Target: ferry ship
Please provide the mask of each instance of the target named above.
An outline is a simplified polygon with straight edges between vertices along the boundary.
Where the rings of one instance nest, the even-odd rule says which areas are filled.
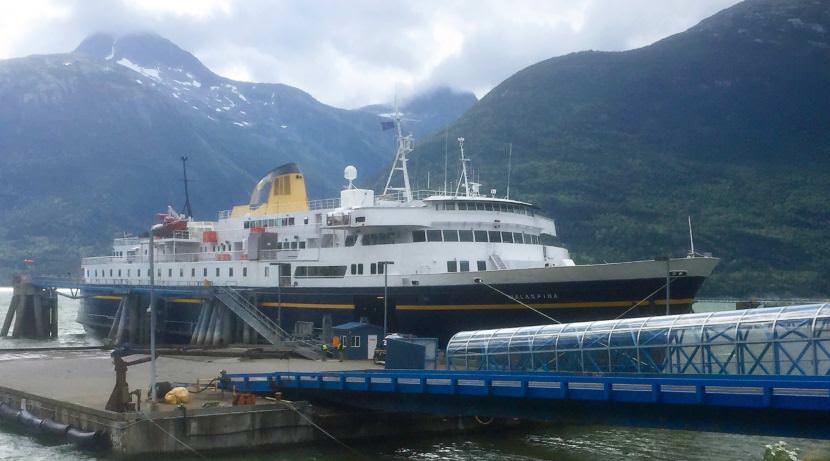
[[[438,338],[443,344],[457,331],[529,325],[552,321],[569,322],[688,312],[700,287],[718,263],[718,258],[690,253],[688,257],[581,265],[575,264],[566,248],[555,244],[556,224],[531,203],[481,193],[481,185],[468,178],[468,163],[460,137],[461,167],[458,181],[440,191],[412,191],[406,165],[413,144],[411,135],[402,136],[400,119],[395,119],[398,140],[395,160],[383,194],[355,187],[356,169],[346,166],[345,178],[350,182],[337,199],[308,201],[302,170],[294,162],[277,167],[257,181],[248,203],[220,212],[216,221],[197,221],[169,210],[153,228],[154,286],[159,294],[159,332],[168,343],[189,341],[210,287],[225,286],[246,294],[263,313],[287,331],[294,331],[298,321],[319,328],[327,315],[333,324],[359,321],[388,326],[388,331]],[[77,320],[89,330],[105,333],[111,329],[121,297],[127,292],[145,293],[150,281],[150,237],[115,238],[111,256],[83,258],[82,306]]]

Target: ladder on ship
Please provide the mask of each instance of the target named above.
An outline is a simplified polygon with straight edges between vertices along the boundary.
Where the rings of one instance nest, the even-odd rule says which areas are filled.
[[[319,353],[313,344],[302,341],[293,340],[290,335],[275,322],[268,317],[236,290],[230,287],[217,286],[214,291],[214,296],[240,319],[252,328],[268,342],[273,345],[290,345],[295,353],[307,358],[313,359],[319,357]]]

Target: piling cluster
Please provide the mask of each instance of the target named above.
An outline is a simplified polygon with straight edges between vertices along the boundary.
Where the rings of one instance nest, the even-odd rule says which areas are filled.
[[[0,336],[8,336],[11,330],[12,337],[17,338],[46,339],[58,337],[58,312],[57,291],[52,288],[40,288],[22,280],[15,280],[13,295],[11,302],[0,331]]]

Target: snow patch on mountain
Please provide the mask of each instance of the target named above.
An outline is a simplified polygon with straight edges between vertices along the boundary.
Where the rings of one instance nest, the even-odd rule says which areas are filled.
[[[151,69],[142,67],[125,58],[122,58],[115,62],[122,66],[130,69],[152,79],[156,80],[160,80],[159,69]]]

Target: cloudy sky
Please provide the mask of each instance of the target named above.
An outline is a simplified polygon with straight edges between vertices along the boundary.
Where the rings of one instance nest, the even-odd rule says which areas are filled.
[[[547,58],[578,50],[622,50],[643,46],[668,35],[685,30],[702,19],[736,2],[732,0],[345,0],[307,1],[243,0],[0,0],[0,59],[72,50],[83,38],[97,31],[118,34],[148,30],[166,37],[197,56],[216,73],[238,80],[285,83],[304,89],[325,103],[348,108],[390,100],[396,92],[404,96],[440,84],[473,91],[480,97],[504,79],[524,67]]]

